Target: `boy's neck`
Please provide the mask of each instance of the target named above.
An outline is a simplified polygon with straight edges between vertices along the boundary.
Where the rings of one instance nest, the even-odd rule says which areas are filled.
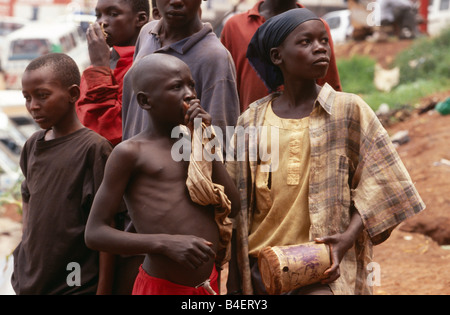
[[[266,0],[260,5],[259,10],[260,14],[266,18],[267,19],[287,11],[291,9],[297,8],[297,1],[293,0],[295,1],[289,0],[290,1],[282,0]]]
[[[47,131],[44,138],[46,141],[51,140],[69,135],[83,128],[85,128],[84,127],[77,117],[71,117],[68,124],[66,121],[55,125],[50,129]]]
[[[313,108],[315,102],[320,92],[321,88],[314,80],[307,80],[300,83],[292,84],[287,84],[284,86],[284,90],[282,94],[275,102],[278,107],[273,109],[276,114],[282,113],[283,118],[301,118],[309,116]]]
[[[161,42],[162,46],[166,46],[172,44],[190,36],[198,32],[203,28],[203,24],[200,19],[201,18],[197,18],[184,25],[180,26],[174,26],[167,23],[166,24],[163,18],[163,24],[159,35]]]
[[[149,122],[143,133],[145,137],[154,139],[159,138],[164,138],[171,139],[172,137],[172,132],[175,127],[177,127],[177,125],[172,126],[155,119],[150,115],[148,115],[149,117]]]

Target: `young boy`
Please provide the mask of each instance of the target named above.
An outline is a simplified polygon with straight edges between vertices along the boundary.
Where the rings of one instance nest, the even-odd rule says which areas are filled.
[[[200,183],[189,176],[193,162],[175,159],[173,154],[178,154],[175,144],[180,139],[172,137],[173,129],[182,124],[190,125],[194,118],[201,118],[208,123],[212,118],[201,108],[195,92],[193,79],[188,66],[178,58],[164,54],[151,54],[137,61],[131,71],[134,90],[139,104],[146,112],[150,121],[145,130],[115,147],[107,163],[104,180],[96,196],[86,231],[86,243],[92,248],[123,255],[146,255],[135,282],[133,294],[213,294],[218,292],[217,275],[214,259],[224,247],[228,247],[231,234],[231,223],[224,217],[217,221],[218,213],[235,215],[240,206],[237,191],[221,161],[202,162],[204,166],[211,167],[211,179]],[[109,223],[119,210],[123,196],[137,233],[131,233],[111,228]],[[203,184],[208,181],[215,188],[206,192],[206,196],[220,196],[224,202],[213,202],[209,205],[196,203],[191,199],[201,193],[191,183]],[[220,267],[224,261],[217,261],[216,265]],[[189,104],[189,109],[184,109]],[[220,192],[215,190],[220,187]]]
[[[135,61],[146,55],[154,53],[162,53],[172,55],[184,61],[190,68],[196,84],[196,91],[202,106],[212,117],[212,124],[221,128],[225,136],[225,126],[234,126],[239,115],[239,101],[236,86],[236,75],[233,61],[229,53],[214,34],[210,24],[200,22],[199,11],[202,0],[181,0],[177,1],[163,0],[156,0],[157,7],[162,20],[150,22],[142,28],[136,46]],[[127,139],[143,131],[149,123],[148,117],[137,104],[136,97],[133,92],[130,75],[126,75],[124,81],[123,110],[123,140]]]
[[[80,120],[85,126],[95,131],[109,140],[113,145],[117,145],[122,139],[122,103],[123,79],[132,64],[136,41],[142,26],[149,21],[149,0],[98,0],[95,10],[97,18],[96,22],[89,27],[86,34],[91,62],[91,66],[83,72],[81,83],[81,96],[77,104],[77,113]]]
[[[258,28],[260,26],[270,18],[294,8],[303,7],[297,0],[260,0],[249,11],[232,16],[226,23],[221,33],[221,41],[230,52],[236,65],[237,79],[237,85],[239,94],[241,114],[253,102],[269,94],[268,88],[264,84],[249,63],[246,55],[248,46],[252,37]],[[337,91],[341,91],[340,81],[332,44],[331,35],[330,40],[331,52],[332,52],[329,69],[324,77],[317,80],[319,85],[323,85],[325,82],[330,84]],[[329,29],[326,24],[328,33],[330,34]]]
[[[238,127],[262,127],[279,132],[278,139],[260,136],[257,143],[238,141],[239,133],[235,134],[239,151],[245,151],[247,158],[237,162],[227,161],[229,172],[236,181],[241,195],[242,210],[237,217],[237,233],[243,293],[266,293],[256,261],[259,251],[267,246],[294,245],[315,240],[330,245],[332,264],[325,272],[323,282],[291,291],[290,294],[370,294],[372,289],[367,281],[369,274],[368,265],[372,257],[372,246],[383,242],[400,222],[424,209],[425,207],[386,132],[370,107],[356,95],[334,91],[327,83],[322,87],[315,82],[326,74],[330,61],[329,39],[323,22],[308,9],[293,9],[273,18],[261,26],[253,37],[248,50],[249,60],[266,84],[274,90],[283,83],[285,91],[272,94],[251,104],[249,108],[238,120]],[[259,162],[249,156],[262,148],[273,157]]]
[[[104,275],[101,267],[99,276],[99,253],[86,247],[84,240],[84,230],[94,196],[103,178],[104,167],[112,148],[107,140],[82,125],[76,115],[75,104],[79,96],[80,73],[76,64],[70,57],[64,54],[47,54],[34,60],[27,66],[22,79],[22,91],[26,101],[26,108],[37,123],[43,130],[37,132],[26,142],[21,155],[20,165],[25,178],[22,184],[23,208],[23,235],[22,240],[14,252],[14,272],[12,278],[12,285],[17,294],[86,294],[105,293],[105,280],[110,280],[109,275]],[[100,255],[100,262],[102,265],[104,256]]]

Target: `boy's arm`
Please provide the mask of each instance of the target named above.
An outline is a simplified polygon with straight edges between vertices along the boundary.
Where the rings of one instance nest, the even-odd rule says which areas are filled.
[[[210,242],[198,237],[190,235],[148,234],[131,233],[115,229],[112,225],[114,217],[120,210],[121,201],[129,181],[135,170],[135,166],[139,148],[123,141],[112,152],[107,162],[103,181],[95,197],[87,223],[85,235],[85,239],[87,246],[93,249],[110,253],[128,255],[151,254],[162,254],[181,264],[184,264],[192,268],[196,268],[215,255]]]
[[[25,229],[26,226],[28,221],[28,202],[22,201],[22,232],[24,228]]]
[[[98,285],[96,295],[112,295],[112,289],[114,281],[115,256],[115,255],[105,252],[99,252],[99,271],[100,269],[99,276]]]
[[[109,140],[113,145],[117,145],[122,139],[122,118],[121,114],[122,102],[121,82],[114,75],[114,73],[110,67],[110,49],[106,41],[99,24],[95,23],[90,25],[86,35],[91,63],[91,67],[84,71],[81,81],[81,95],[76,106],[78,116],[84,125],[100,134]]]
[[[140,246],[138,240],[134,240],[132,236],[137,236],[142,237],[142,235],[130,235],[136,233],[129,233],[115,229],[113,226],[114,218],[121,210],[120,206],[127,186],[133,174],[137,156],[135,153],[138,149],[134,146],[128,143],[122,142],[114,149],[109,157],[105,167],[105,172],[103,180],[95,196],[87,224],[85,235],[86,244],[93,249],[117,254],[134,255],[145,253],[147,249],[144,245],[142,238]]]
[[[213,160],[212,179],[213,182],[224,186],[225,193],[230,201],[231,203],[231,211],[229,217],[235,217],[240,209],[240,197],[239,192],[236,186],[232,180],[226,169],[224,164],[221,161]]]
[[[351,216],[350,223],[347,229],[344,233],[339,233],[329,236],[322,237],[315,240],[316,242],[328,244],[330,246],[332,263],[331,267],[324,272],[326,278],[322,280],[322,283],[330,283],[334,281],[340,277],[339,265],[344,256],[347,252],[355,243],[357,239],[364,229],[364,226],[360,215],[356,208],[352,207],[352,211]]]

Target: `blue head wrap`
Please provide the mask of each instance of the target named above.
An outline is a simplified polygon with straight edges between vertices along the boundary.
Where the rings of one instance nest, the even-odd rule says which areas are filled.
[[[280,69],[272,63],[270,55],[270,50],[281,45],[288,35],[301,24],[310,20],[319,20],[321,19],[308,9],[301,8],[292,9],[268,19],[264,24],[260,26],[254,35],[248,47],[247,56],[249,62],[256,71],[271,93],[284,83],[283,75]]]

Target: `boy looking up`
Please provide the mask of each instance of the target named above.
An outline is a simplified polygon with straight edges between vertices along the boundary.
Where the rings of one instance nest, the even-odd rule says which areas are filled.
[[[372,261],[372,247],[386,240],[394,228],[404,220],[423,210],[425,206],[386,131],[371,108],[357,95],[335,91],[329,84],[317,85],[317,79],[324,77],[330,64],[331,52],[327,30],[322,20],[307,9],[300,8],[287,11],[269,20],[259,27],[251,41],[247,53],[250,62],[267,86],[274,91],[283,84],[284,91],[273,93],[251,104],[237,122],[243,128],[262,127],[279,132],[277,142],[268,137],[261,137],[253,142],[247,140],[236,143],[236,151],[245,151],[246,158],[236,162],[227,162],[227,167],[241,194],[242,209],[236,219],[238,258],[244,294],[267,294],[257,262],[260,251],[267,246],[291,246],[313,241],[326,244],[330,247],[332,264],[324,273],[321,282],[292,290],[287,294],[372,294],[372,288],[367,280],[369,276],[368,264]],[[249,155],[262,147],[267,151],[279,147],[277,158],[258,163],[249,159]]]
[[[295,0],[261,0],[256,3],[253,8],[247,11],[231,17],[226,23],[221,34],[221,41],[230,52],[236,65],[237,79],[237,85],[239,93],[241,113],[248,107],[251,103],[269,94],[268,89],[249,63],[246,55],[249,43],[257,29],[270,18],[287,11],[295,8],[304,7]],[[331,35],[330,36],[331,55],[330,66],[324,78],[318,79],[318,84],[322,85],[326,82],[330,84],[336,91],[341,91],[340,81],[334,53]],[[328,25],[326,25],[328,34],[330,34]]]

